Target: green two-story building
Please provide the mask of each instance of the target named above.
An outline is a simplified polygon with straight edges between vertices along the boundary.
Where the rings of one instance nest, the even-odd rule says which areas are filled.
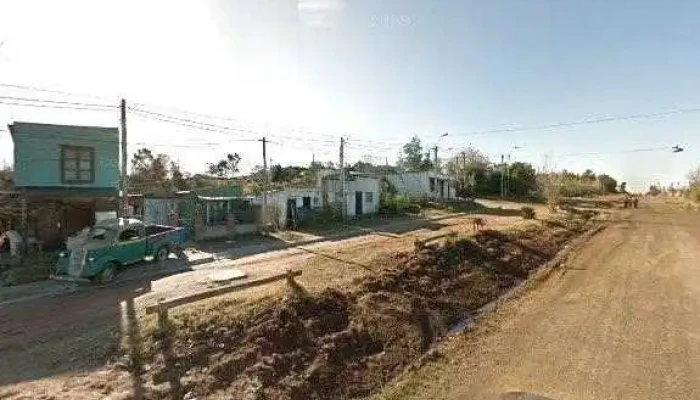
[[[77,126],[16,122],[8,126],[14,145],[14,187],[27,198],[27,234],[47,243],[55,243],[86,226],[92,225],[101,215],[108,215],[116,212],[119,193],[119,130],[115,127]]]

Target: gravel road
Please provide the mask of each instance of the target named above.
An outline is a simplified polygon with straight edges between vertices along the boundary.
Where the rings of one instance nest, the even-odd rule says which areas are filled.
[[[507,393],[524,392],[559,400],[582,399],[700,399],[700,214],[684,211],[658,200],[631,213],[629,219],[614,224],[587,243],[559,270],[537,288],[503,306],[499,311],[485,318],[475,332],[452,340],[441,348],[445,358],[403,378],[399,383],[384,394],[387,399],[482,399],[521,398]]]

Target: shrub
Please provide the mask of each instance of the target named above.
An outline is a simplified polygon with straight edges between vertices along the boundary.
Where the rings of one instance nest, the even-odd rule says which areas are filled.
[[[527,206],[523,206],[521,209],[521,215],[523,219],[533,219],[536,217],[536,213],[534,209],[534,208]]]
[[[390,197],[386,196],[380,204],[380,213],[387,215],[400,215],[406,213],[419,213],[421,209],[420,205],[416,202],[406,196],[396,196]]]
[[[700,202],[700,186],[691,186],[685,193],[686,197],[692,201],[696,202]]]
[[[27,255],[21,264],[11,268],[3,273],[2,278],[2,285],[11,286],[23,284],[48,279],[51,275],[55,273],[55,265],[58,257],[52,253],[45,253],[40,255],[36,254]]]

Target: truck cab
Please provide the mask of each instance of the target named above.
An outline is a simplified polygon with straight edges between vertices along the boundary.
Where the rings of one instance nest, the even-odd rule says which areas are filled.
[[[102,221],[72,237],[66,243],[66,250],[61,252],[57,267],[57,273],[56,278],[60,280],[82,280],[87,279],[108,282],[112,280],[120,267],[137,263],[149,257],[162,261],[168,258],[169,254],[174,251],[178,252],[183,240],[184,232],[182,228],[157,225],[145,225],[141,220],[126,218],[119,218]]]

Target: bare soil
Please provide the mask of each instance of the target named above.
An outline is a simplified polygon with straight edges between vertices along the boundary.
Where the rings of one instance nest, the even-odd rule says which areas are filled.
[[[417,253],[413,252],[415,239],[436,243],[451,241],[456,250],[461,245],[449,234],[471,234],[471,216],[447,214],[438,221],[397,221],[361,236],[203,265],[201,269],[150,282],[126,282],[92,290],[6,305],[0,308],[1,336],[0,399],[127,399],[145,391],[152,397],[206,393],[206,397],[238,395],[244,390],[254,399],[266,376],[251,367],[275,354],[287,355],[240,338],[247,337],[257,340],[253,328],[266,324],[279,328],[279,319],[289,314],[292,325],[301,320],[310,341],[297,349],[305,355],[287,369],[282,368],[265,390],[272,396],[291,396],[291,387],[308,385],[311,366],[319,365],[320,380],[331,369],[318,361],[325,342],[334,347],[336,342],[368,343],[366,352],[358,355],[356,395],[349,386],[335,388],[339,396],[353,396],[374,391],[422,352],[428,337],[438,338],[450,323],[486,300],[466,301],[477,294],[466,294],[462,303],[435,290],[427,282],[444,281],[448,277],[474,279],[475,290],[495,296],[526,276],[517,270],[494,273],[488,268],[465,267],[479,262],[472,260],[451,272],[425,276],[425,265],[410,260],[419,256],[431,262],[445,262],[432,245]],[[158,298],[206,289],[201,278],[214,271],[232,267],[243,269],[252,277],[278,272],[290,268],[301,268],[305,272],[298,282],[311,293],[308,298],[282,297],[284,286],[274,284],[176,309],[171,320],[175,336],[154,335],[154,319],[142,315],[142,307]],[[521,255],[513,245],[503,252],[479,245],[484,260],[495,269],[519,259],[546,260],[551,252],[536,253],[538,240],[548,246],[544,236],[568,227],[558,222],[542,225],[540,221],[524,221],[518,216],[485,213],[486,227],[492,229],[530,229],[532,247]],[[212,372],[214,364],[223,364],[228,356],[245,353],[246,348],[257,356],[254,364],[245,363],[240,373],[232,375],[219,386],[208,383],[218,378]],[[310,326],[327,324],[325,319],[305,311],[308,307],[324,309],[329,304],[343,304],[339,314],[348,316],[347,325],[334,325],[326,330]],[[517,236],[486,232],[478,239],[506,241]],[[403,269],[412,270],[406,284],[397,281],[397,273]],[[425,310],[433,334],[425,335],[425,318],[419,310]],[[413,295],[410,291],[421,285],[427,290]],[[440,290],[460,290],[442,282]],[[328,392],[320,389],[311,395],[321,398]],[[442,312],[431,307],[453,304]],[[538,208],[538,217],[546,215],[546,210]],[[537,263],[524,262],[525,270]],[[399,339],[403,333],[414,339]]]
[[[643,199],[639,209],[626,210],[603,231],[572,253],[571,257],[533,290],[505,303],[494,312],[483,316],[469,334],[452,337],[437,346],[443,357],[401,376],[376,399],[386,400],[494,400],[518,398],[579,399],[636,399],[643,400],[700,399],[700,287],[700,212],[683,209],[680,199]],[[514,393],[531,393],[532,397],[516,397]]]
[[[173,323],[179,329],[155,332],[152,338],[157,352],[147,357],[144,381],[154,383],[145,387],[145,397],[155,399],[186,396],[199,398],[302,399],[345,399],[367,397],[420,356],[456,322],[527,278],[530,272],[555,255],[567,241],[582,231],[578,229],[557,228],[535,228],[510,234],[489,230],[481,232],[474,240],[449,238],[444,245],[416,243],[415,250],[396,254],[382,262],[383,268],[378,273],[360,278],[347,290],[328,288],[316,294],[292,294],[279,301],[274,301],[244,318],[223,320],[215,315],[180,314]]]

